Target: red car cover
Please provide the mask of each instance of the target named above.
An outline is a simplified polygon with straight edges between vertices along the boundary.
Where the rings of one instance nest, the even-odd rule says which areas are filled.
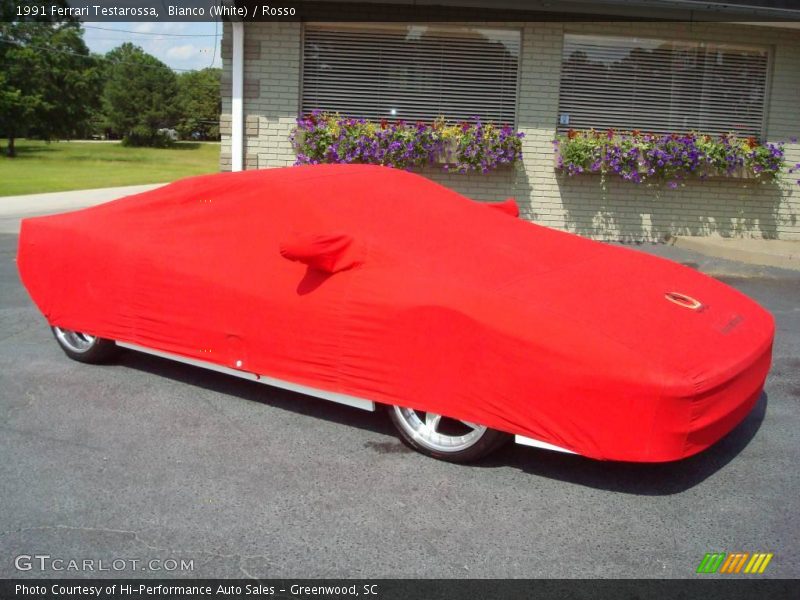
[[[477,203],[420,176],[384,167],[357,165],[323,165],[202,176],[84,210],[23,221],[18,260],[22,280],[50,324],[352,396],[429,411],[545,441],[589,457],[631,461],[668,461],[692,455],[718,440],[746,416],[760,395],[770,364],[774,327],[771,315],[741,293],[688,267],[623,248],[610,246],[520,220],[513,200],[497,205]]]

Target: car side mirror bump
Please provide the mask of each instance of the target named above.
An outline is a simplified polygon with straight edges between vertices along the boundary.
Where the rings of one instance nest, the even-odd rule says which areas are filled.
[[[518,205],[513,198],[509,198],[501,202],[494,202],[488,203],[485,205],[491,208],[505,213],[513,217],[518,218],[520,213]]]
[[[314,233],[300,232],[291,232],[279,245],[280,254],[286,259],[302,263],[313,269],[332,274],[352,268],[363,263],[363,252],[352,236],[343,232]]]

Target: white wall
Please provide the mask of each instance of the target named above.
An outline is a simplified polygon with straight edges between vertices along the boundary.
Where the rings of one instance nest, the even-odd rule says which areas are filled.
[[[800,175],[787,176],[782,187],[750,183],[734,179],[692,181],[677,190],[611,181],[604,192],[597,175],[566,179],[554,171],[552,143],[557,119],[562,40],[565,32],[593,33],[707,40],[769,45],[773,47],[773,71],[768,109],[767,140],[783,142],[800,135],[800,35],[796,30],[740,26],[717,23],[540,23],[507,24],[522,29],[523,40],[518,118],[519,129],[525,133],[523,166],[483,175],[460,175],[429,167],[422,173],[475,199],[492,201],[515,196],[526,219],[600,239],[660,240],[669,235],[716,235],[800,239],[800,186],[794,184]],[[288,136],[299,112],[302,24],[298,23],[246,23],[245,52],[246,169],[292,165],[295,160]],[[223,57],[228,84],[223,86],[223,145],[220,167],[230,170],[230,28],[226,24]],[[800,144],[787,144],[787,162],[800,163]]]

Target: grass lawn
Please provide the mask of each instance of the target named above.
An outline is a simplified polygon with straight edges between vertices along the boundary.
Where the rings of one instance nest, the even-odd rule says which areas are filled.
[[[17,157],[10,159],[5,156],[5,147],[0,152],[0,196],[61,191],[166,182],[189,176],[219,171],[219,157],[220,147],[218,143],[203,143],[181,142],[169,149],[137,148],[123,147],[119,142],[94,142],[64,141],[50,143],[25,139],[16,141]]]

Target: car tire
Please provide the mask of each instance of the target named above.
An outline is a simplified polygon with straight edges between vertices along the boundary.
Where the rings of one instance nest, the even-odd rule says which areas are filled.
[[[99,364],[107,362],[117,354],[119,349],[113,341],[58,327],[51,327],[54,336],[59,345],[68,357],[77,361],[90,364]]]
[[[459,463],[474,462],[490,454],[512,438],[509,434],[471,423],[443,417],[439,415],[397,406],[387,406],[387,411],[403,442],[412,449],[431,457],[448,462]]]

